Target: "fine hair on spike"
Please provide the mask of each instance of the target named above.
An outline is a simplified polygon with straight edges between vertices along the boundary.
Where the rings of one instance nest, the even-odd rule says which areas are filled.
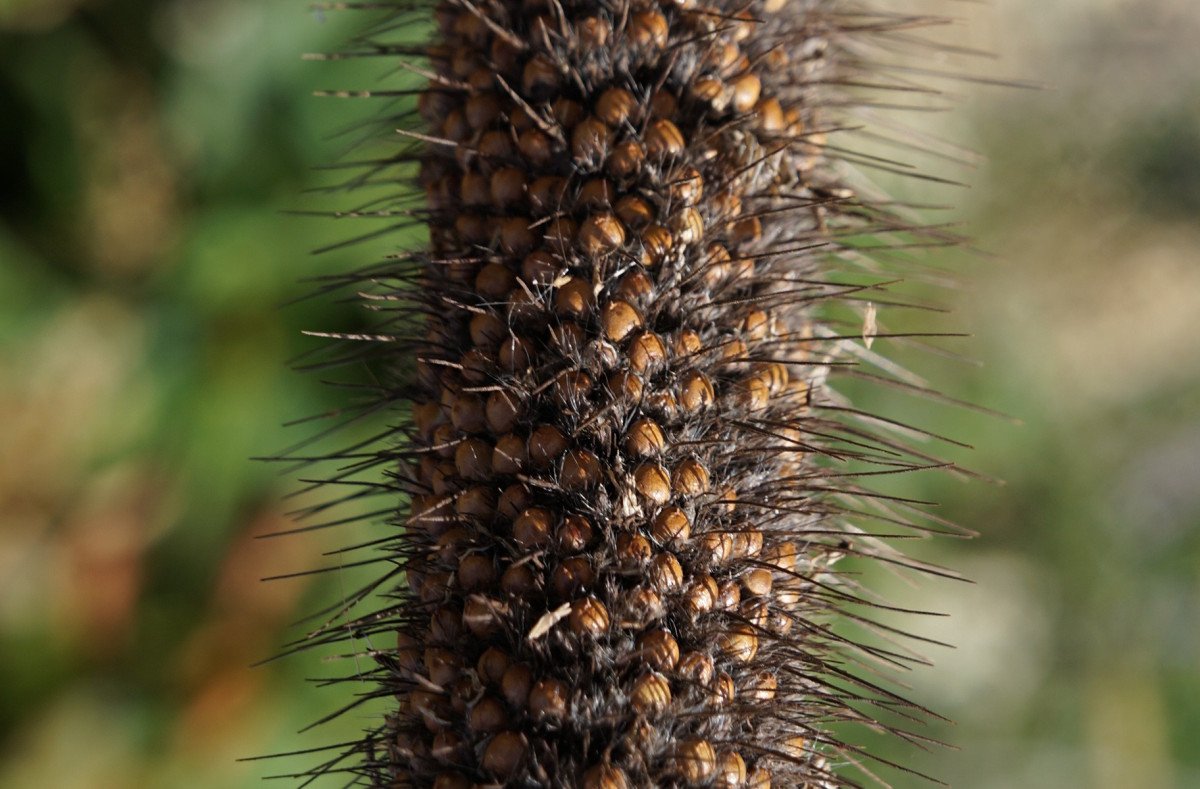
[[[882,110],[913,103],[923,53],[939,46],[921,30],[945,20],[899,11],[878,0],[382,0],[324,6],[358,12],[362,32],[332,59],[377,58],[389,75],[377,90],[331,92],[340,97],[382,97],[381,120],[362,127],[343,188],[358,196],[334,215],[385,220],[380,234],[422,240],[357,273],[329,276],[321,291],[350,293],[376,317],[370,331],[320,333],[330,345],[309,367],[368,366],[373,382],[347,421],[376,423],[376,438],[311,458],[302,447],[282,458],[319,463],[332,501],[311,507],[315,527],[344,523],[331,509],[370,500],[376,536],[339,554],[340,565],[372,567],[376,578],[326,613],[292,649],[345,644],[355,659],[339,712],[374,703],[362,739],[333,746],[301,780],[394,788],[884,787],[897,770],[937,781],[864,746],[867,731],[925,748],[921,724],[936,714],[897,690],[896,672],[927,662],[891,618],[896,609],[869,588],[863,566],[955,577],[898,553],[897,539],[967,532],[927,514],[922,503],[872,489],[878,477],[952,466],[925,445],[936,433],[857,409],[836,388],[840,378],[941,398],[885,355],[889,346],[947,334],[887,328],[889,313],[928,308],[892,291],[900,279],[925,277],[918,250],[959,241],[869,183],[873,172],[937,180],[879,152],[899,148],[927,152],[927,138],[904,136]],[[860,129],[891,144],[858,150]]]

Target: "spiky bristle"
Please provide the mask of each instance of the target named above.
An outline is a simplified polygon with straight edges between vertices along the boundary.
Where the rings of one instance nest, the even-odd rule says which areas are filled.
[[[445,0],[433,7],[397,0],[362,4],[382,15],[349,55],[381,56],[428,80],[419,93],[420,122],[406,125],[394,153],[364,167],[360,183],[382,183],[416,163],[428,208],[401,212],[395,202],[357,212],[405,216],[428,225],[429,246],[366,272],[369,302],[386,317],[377,333],[340,339],[371,344],[389,416],[402,421],[370,452],[348,450],[356,469],[385,464],[398,513],[373,547],[390,565],[385,577],[349,602],[362,606],[376,587],[383,595],[368,614],[347,609],[309,641],[368,636],[373,644],[370,696],[391,701],[377,728],[313,774],[344,770],[368,785],[403,787],[833,787],[858,785],[878,757],[857,744],[855,728],[882,729],[916,742],[900,723],[929,714],[872,674],[918,660],[902,648],[856,643],[830,626],[839,619],[870,624],[862,606],[878,605],[833,565],[847,554],[910,567],[875,531],[920,533],[927,528],[906,502],[872,494],[858,483],[872,473],[897,473],[940,464],[843,401],[827,383],[842,364],[874,364],[875,311],[889,277],[887,254],[864,252],[861,238],[886,251],[952,240],[899,214],[896,206],[850,186],[847,165],[891,166],[835,142],[873,90],[913,88],[885,71],[879,54],[911,46],[924,17],[879,12],[840,0]],[[413,40],[413,20],[431,11],[437,20],[432,44]]]

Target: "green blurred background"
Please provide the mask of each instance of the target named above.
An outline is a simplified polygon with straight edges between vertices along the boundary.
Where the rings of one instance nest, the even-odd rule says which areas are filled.
[[[325,180],[311,170],[346,148],[335,133],[371,108],[310,95],[314,89],[370,86],[380,64],[330,66],[299,55],[338,47],[357,20],[310,11],[298,0],[0,0],[0,677],[0,787],[256,787],[264,775],[301,769],[310,758],[240,763],[238,758],[350,737],[370,713],[353,713],[321,732],[295,733],[342,698],[305,680],[349,671],[311,656],[247,669],[305,630],[293,624],[302,613],[337,600],[357,583],[352,571],[263,584],[259,578],[337,562],[320,554],[357,538],[343,531],[264,540],[256,536],[289,527],[291,476],[250,460],[308,435],[282,423],[346,405],[346,394],[288,370],[284,361],[314,346],[300,329],[352,327],[363,320],[353,306],[328,299],[278,306],[307,292],[299,280],[372,262],[401,238],[315,256],[309,252],[353,230],[283,211],[314,206],[303,190]],[[913,362],[936,385],[1022,422],[866,395],[869,406],[971,442],[977,449],[952,456],[1005,485],[966,484],[938,474],[904,479],[904,494],[940,500],[939,514],[977,529],[980,540],[922,542],[915,552],[961,571],[976,583],[891,584],[895,600],[953,614],[913,626],[959,647],[931,651],[940,668],[913,674],[914,694],[957,722],[932,731],[959,746],[914,756],[917,766],[961,787],[1200,787],[1200,343],[1195,338],[1200,289],[1200,8],[1188,0],[1014,0],[997,4],[941,3],[960,18],[937,37],[998,53],[996,58],[931,57],[929,65],[1047,83],[1041,92],[938,81],[959,109],[919,119],[923,128],[983,154],[975,168],[932,161],[920,163],[974,185],[968,192],[890,184],[909,198],[959,202],[968,230],[989,255],[940,254],[935,264],[964,273],[943,328],[968,328],[976,337],[951,347],[982,364]]]

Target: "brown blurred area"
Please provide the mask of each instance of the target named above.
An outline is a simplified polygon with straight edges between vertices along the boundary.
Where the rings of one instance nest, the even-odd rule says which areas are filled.
[[[301,61],[300,53],[333,49],[356,24],[352,15],[317,15],[294,0],[0,0],[0,628],[0,787],[257,786],[264,775],[305,769],[311,755],[258,763],[236,759],[348,739],[374,714],[356,711],[325,730],[296,734],[344,698],[305,679],[351,671],[312,656],[248,668],[306,632],[300,617],[347,595],[362,578],[322,553],[354,541],[357,526],[262,539],[290,527],[296,475],[250,459],[296,442],[311,429],[282,423],[342,406],[344,393],[287,369],[283,361],[312,347],[300,330],[358,325],[363,316],[332,298],[279,307],[305,292],[301,279],[366,264],[407,240],[396,237],[314,258],[309,251],[348,234],[339,227],[282,213],[304,204],[314,164],[330,161],[345,145],[329,137],[365,110],[310,95],[314,89],[373,85],[379,65],[336,67]],[[887,752],[961,787],[1200,787],[1200,343],[1195,339],[1200,292],[1200,6],[1188,0],[1019,0],[991,4],[929,0],[954,21],[932,35],[996,55],[931,54],[928,66],[985,78],[1029,80],[1042,90],[926,78],[956,110],[907,118],[924,133],[955,141],[954,159],[916,156],[919,166],[973,186],[960,192],[880,177],[886,187],[914,201],[950,202],[984,254],[938,252],[935,265],[962,273],[946,325],[975,335],[953,348],[982,364],[927,363],[881,341],[950,394],[1015,416],[1022,424],[863,392],[865,407],[930,426],[977,447],[953,458],[1007,484],[991,485],[934,475],[897,480],[907,496],[943,501],[937,513],[981,532],[977,541],[932,540],[916,553],[963,571],[973,585],[928,581],[916,589],[888,580],[895,602],[954,615],[902,624],[959,647],[930,650],[940,668],[915,673],[913,694],[958,723],[931,732],[959,747],[922,754]],[[322,566],[334,572],[263,584],[258,579]],[[901,774],[895,786],[924,785]]]

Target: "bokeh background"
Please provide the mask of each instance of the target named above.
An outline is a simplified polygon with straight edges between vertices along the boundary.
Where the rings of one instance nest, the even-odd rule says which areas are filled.
[[[353,672],[341,662],[304,657],[248,668],[309,628],[297,619],[344,596],[361,576],[323,553],[362,537],[361,527],[262,539],[290,527],[296,476],[248,459],[295,443],[312,429],[283,423],[346,406],[348,395],[284,364],[315,345],[300,330],[358,325],[355,307],[331,298],[279,306],[307,292],[300,279],[351,269],[404,242],[399,236],[314,257],[309,251],[350,234],[338,224],[286,214],[317,199],[303,191],[328,180],[312,170],[347,148],[340,130],[371,107],[312,96],[312,90],[375,85],[379,66],[302,61],[301,53],[336,49],[356,20],[309,10],[301,0],[0,0],[0,677],[0,787],[248,787],[312,764],[312,757],[240,762],[240,758],[348,739],[370,713],[353,713],[321,730],[296,734],[343,698],[308,678]],[[940,253],[935,264],[963,274],[943,327],[968,329],[974,338],[947,346],[971,360],[912,361],[934,385],[1014,418],[863,395],[870,406],[971,442],[975,450],[936,449],[1003,484],[971,483],[936,474],[894,482],[907,495],[940,500],[939,514],[981,532],[977,541],[934,540],[915,546],[920,557],[957,568],[974,583],[881,581],[899,602],[953,614],[908,625],[959,647],[929,650],[940,668],[913,674],[914,694],[956,722],[931,731],[958,746],[904,757],[958,787],[1200,787],[1200,165],[1200,6],[1189,0],[1011,0],[1001,3],[940,2],[955,19],[936,36],[996,56],[932,55],[928,67],[1044,83],[1045,90],[1005,89],[964,81],[933,81],[956,110],[918,118],[922,129],[960,144],[956,162],[920,163],[973,186],[966,191],[895,182],[905,196],[960,205],[940,220],[963,221],[981,253]],[[334,572],[265,584],[258,579],[322,565]]]

